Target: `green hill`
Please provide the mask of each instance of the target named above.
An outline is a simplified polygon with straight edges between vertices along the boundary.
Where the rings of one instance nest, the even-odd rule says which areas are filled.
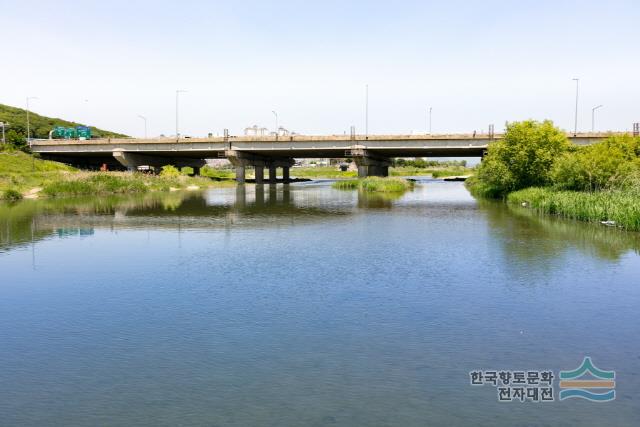
[[[17,146],[23,145],[26,140],[26,110],[6,105],[0,104],[0,122],[10,123],[10,126],[6,128],[6,141]],[[30,129],[32,138],[48,138],[50,132],[55,126],[73,127],[85,124],[60,119],[43,116],[30,111]],[[93,138],[106,137],[128,137],[125,135],[100,129],[90,126]]]

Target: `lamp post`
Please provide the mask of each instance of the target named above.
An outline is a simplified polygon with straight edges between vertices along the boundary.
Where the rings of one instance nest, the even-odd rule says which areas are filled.
[[[26,97],[26,105],[27,125],[27,133],[26,137],[29,147],[31,147],[30,126],[30,118],[29,101],[32,100],[37,99],[39,98],[33,96],[31,97]]]
[[[5,127],[9,126],[9,123],[4,122],[0,122],[0,127],[2,127],[2,144],[4,145],[6,144],[5,131]]]
[[[368,137],[368,123],[369,99],[369,86],[370,85],[366,84],[365,89],[365,136]]]
[[[274,110],[272,110],[273,115],[274,113],[275,119],[275,135],[278,136],[278,115],[276,111]]]
[[[429,107],[428,110],[428,132],[430,136],[432,133],[432,107]]]
[[[579,78],[573,78],[572,80],[576,82],[576,88],[575,107],[575,111],[574,132],[574,136],[578,135],[577,134],[578,120],[578,107],[579,87]]]
[[[604,106],[603,105],[599,105],[592,108],[592,124],[591,131],[594,132],[595,130],[595,111],[600,108]]]
[[[139,115],[137,116],[144,121],[144,136],[146,140],[147,138],[147,118],[145,116]]]
[[[184,93],[187,91],[178,89],[177,91],[176,89],[176,101],[175,99],[176,105],[175,107],[176,111],[176,121],[175,119],[176,125],[176,140],[179,140],[180,135],[179,130],[179,93]]]

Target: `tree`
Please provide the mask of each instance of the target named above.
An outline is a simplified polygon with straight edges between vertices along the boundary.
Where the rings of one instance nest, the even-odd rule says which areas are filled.
[[[532,186],[543,186],[551,184],[551,170],[555,160],[570,149],[570,145],[565,133],[555,127],[551,121],[540,122],[529,120],[528,121],[509,123],[504,138],[490,145],[487,155],[479,167],[476,179],[471,182],[481,184],[482,192],[491,197],[502,197],[509,192]]]

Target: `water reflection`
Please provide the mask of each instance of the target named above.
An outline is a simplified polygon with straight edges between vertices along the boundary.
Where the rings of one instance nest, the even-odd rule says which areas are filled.
[[[481,210],[486,213],[491,232],[501,236],[499,240],[503,246],[503,251],[506,257],[514,257],[524,261],[550,267],[549,261],[554,260],[570,249],[575,249],[587,255],[608,260],[616,260],[630,252],[640,253],[640,233],[630,232],[602,226],[598,224],[588,224],[535,213],[530,210],[507,205],[501,202],[479,201],[478,205]]]
[[[492,233],[499,237],[502,255],[507,258],[512,257],[551,269],[549,261],[556,258],[570,248],[575,248],[588,255],[604,259],[616,260],[629,251],[640,252],[640,234],[573,222],[534,214],[524,209],[511,208],[501,203],[472,200],[461,183],[443,183],[421,179],[414,191],[403,194],[387,194],[334,190],[329,183],[310,183],[291,185],[240,185],[230,188],[216,188],[201,192],[175,192],[138,195],[78,198],[77,199],[28,201],[15,204],[0,204],[0,252],[49,237],[91,236],[96,228],[106,228],[112,230],[131,228],[158,229],[196,229],[242,227],[259,228],[315,222],[341,221],[347,217],[363,213],[370,209],[387,211],[395,215],[418,214],[428,220],[437,216],[460,215],[478,210],[484,214]]]

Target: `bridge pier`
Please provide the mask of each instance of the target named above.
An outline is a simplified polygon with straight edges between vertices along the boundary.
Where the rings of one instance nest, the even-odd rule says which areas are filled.
[[[256,184],[263,184],[264,180],[264,167],[261,165],[256,165],[255,167],[254,165],[255,171],[255,180]]]
[[[225,150],[225,157],[236,167],[236,179],[238,183],[245,181],[245,168],[252,165],[255,169],[255,173],[256,183],[261,184],[264,182],[264,168],[269,168],[269,183],[277,183],[277,167],[283,167],[283,177],[287,182],[289,178],[289,167],[294,164],[294,159],[286,157],[274,157],[262,156],[234,150]]]
[[[358,177],[363,178],[371,176],[387,177],[389,174],[388,169],[390,165],[390,159],[373,153],[365,149],[358,148],[350,150],[358,169]]]
[[[236,175],[236,181],[239,183],[244,183],[245,181],[245,166],[243,165],[236,165],[235,169]]]
[[[285,183],[289,183],[290,181],[290,167],[288,166],[283,166],[283,182]]]
[[[277,181],[277,169],[275,165],[271,164],[270,166],[269,164],[269,181],[271,184],[275,184]]]

